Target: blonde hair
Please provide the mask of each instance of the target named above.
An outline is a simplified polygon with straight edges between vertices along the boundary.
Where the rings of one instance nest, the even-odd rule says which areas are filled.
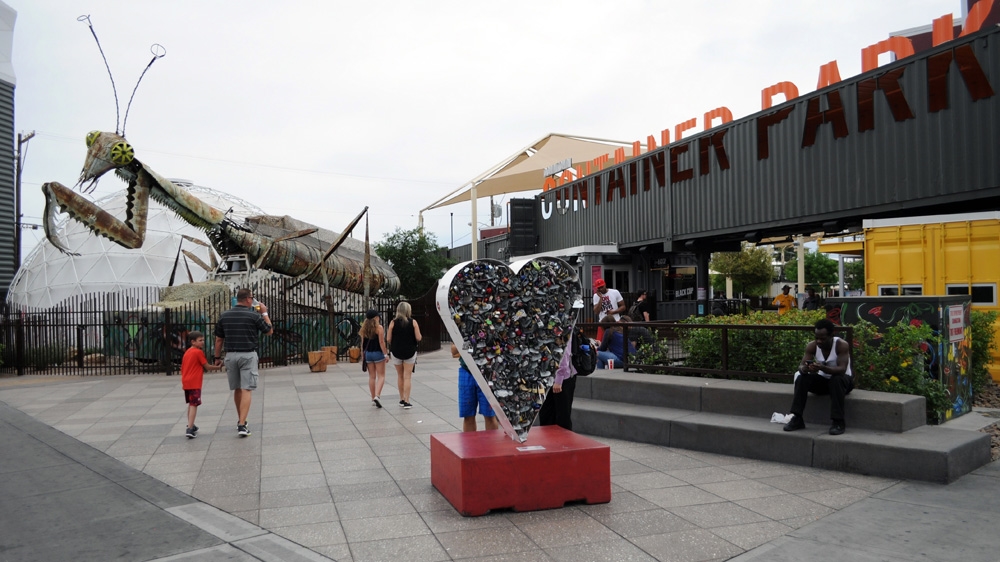
[[[404,301],[399,303],[396,310],[396,319],[401,320],[408,320],[411,316],[412,310],[410,304]]]
[[[378,330],[378,316],[365,320],[359,331],[359,335],[364,338],[369,339],[373,339],[377,336]]]

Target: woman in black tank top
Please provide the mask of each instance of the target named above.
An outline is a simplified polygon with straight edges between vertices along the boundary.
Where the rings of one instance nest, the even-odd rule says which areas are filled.
[[[369,388],[373,405],[378,408],[382,408],[380,396],[385,382],[385,367],[388,360],[387,348],[385,338],[385,330],[381,325],[378,311],[373,309],[367,311],[365,321],[360,330],[360,335],[362,339],[362,345],[369,376]]]
[[[410,396],[411,378],[417,355],[417,345],[422,339],[418,323],[411,317],[411,306],[405,302],[401,302],[397,307],[396,317],[389,325],[387,332],[387,339],[393,363],[397,371],[398,379],[398,387],[400,398],[399,405],[407,410],[413,406],[409,403]]]

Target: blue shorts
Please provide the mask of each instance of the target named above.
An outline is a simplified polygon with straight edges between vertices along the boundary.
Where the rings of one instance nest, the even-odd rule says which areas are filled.
[[[463,418],[476,416],[477,412],[477,404],[479,413],[486,417],[495,417],[495,413],[473,376],[466,368],[459,367],[458,392],[459,416]]]
[[[385,355],[380,351],[365,351],[365,361],[369,363],[377,363],[385,361]]]

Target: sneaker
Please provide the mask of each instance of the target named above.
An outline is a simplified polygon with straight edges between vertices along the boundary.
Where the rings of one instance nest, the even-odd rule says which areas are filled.
[[[794,431],[804,429],[806,427],[801,417],[797,415],[793,415],[792,420],[785,424],[783,428],[784,431]]]
[[[399,402],[399,406],[401,407],[405,407],[406,403],[405,401],[401,399]]]
[[[831,426],[829,430],[829,435],[840,435],[844,433],[846,428],[844,422],[838,421],[834,421]]]
[[[199,430],[199,427],[195,425],[194,425],[190,428],[192,431],[196,436]]]
[[[379,397],[375,397],[373,400],[373,405],[374,403],[375,407],[380,409],[383,407],[380,401],[380,399]]]
[[[186,436],[188,439],[192,439],[196,437],[196,429],[192,427],[186,429]]]
[[[413,405],[408,402],[404,402],[403,404],[403,408],[406,409],[411,409]]]
[[[238,425],[238,435],[241,437],[245,437],[251,435],[251,432],[248,427],[248,424],[241,424],[243,425]]]

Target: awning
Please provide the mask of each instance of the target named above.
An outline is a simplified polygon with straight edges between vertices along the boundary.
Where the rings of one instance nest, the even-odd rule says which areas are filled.
[[[631,157],[632,142],[615,141],[586,137],[552,133],[515,153],[454,191],[421,210],[428,210],[470,200],[472,186],[476,186],[476,197],[486,197],[503,194],[541,189],[545,178],[544,168],[570,158],[575,165],[606,155],[612,160],[615,149],[625,147],[627,156]]]

